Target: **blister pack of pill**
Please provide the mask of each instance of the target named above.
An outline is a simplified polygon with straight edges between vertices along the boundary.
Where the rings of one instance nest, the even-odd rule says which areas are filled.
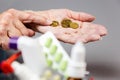
[[[65,76],[61,74],[55,70],[52,69],[48,67],[47,66],[43,72],[44,73],[40,76],[40,80],[67,80],[68,76]],[[87,76],[81,79],[84,80],[95,80],[91,78],[94,78],[90,76],[92,75],[85,75]]]
[[[70,59],[70,57],[60,43],[53,34],[52,32],[48,32],[39,37],[39,41],[41,45],[42,43],[44,53],[46,57],[46,61],[49,68],[50,67],[52,69],[56,70],[63,75],[67,75],[66,71],[67,73],[67,69]]]
[[[57,71],[47,67],[44,71],[40,78],[40,80],[64,80],[64,76],[62,75],[58,72]]]

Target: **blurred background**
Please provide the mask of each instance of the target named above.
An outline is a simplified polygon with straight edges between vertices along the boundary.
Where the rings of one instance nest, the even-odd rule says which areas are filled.
[[[7,10],[11,8],[13,8],[21,10],[45,10],[52,9],[67,8],[76,11],[80,11],[92,14],[92,15],[96,16],[96,21],[95,19],[94,23],[103,25],[107,28],[108,32],[108,35],[106,36],[100,41],[89,43],[85,45],[86,47],[87,52],[86,57],[87,65],[87,70],[90,71],[91,75],[95,77],[95,80],[120,80],[120,41],[119,33],[120,35],[120,25],[119,27],[120,21],[120,0],[0,0],[0,12],[2,12]],[[61,42],[69,54],[72,46],[73,45],[63,43]],[[38,36],[41,34],[37,33],[36,36]]]

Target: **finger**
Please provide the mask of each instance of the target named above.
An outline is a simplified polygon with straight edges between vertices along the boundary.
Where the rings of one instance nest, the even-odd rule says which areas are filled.
[[[1,41],[1,43],[2,49],[7,50],[9,49],[9,37],[7,35],[3,37],[5,39]]]
[[[3,47],[1,48],[6,50],[10,48],[8,46],[9,40],[9,38],[7,34],[9,24],[11,23],[11,20],[9,20],[13,18],[11,14],[6,12],[5,11],[2,15],[1,13],[0,22],[0,46]]]
[[[7,29],[6,31],[5,27],[0,26],[0,46],[4,49],[8,49],[8,42]]]
[[[47,25],[46,26],[51,24],[53,22],[44,17],[39,15],[34,14],[24,13],[22,14],[22,12],[20,16],[19,14],[19,16],[20,20],[24,23],[34,23],[43,25]],[[27,15],[24,15],[24,18],[22,15],[25,14]]]
[[[35,31],[34,31],[31,29],[26,28],[26,26],[22,25],[24,24],[19,21],[20,20],[15,20],[14,24],[15,24],[17,29],[19,29],[22,34],[22,35],[31,36],[35,35]],[[28,27],[29,27],[29,26],[28,25]],[[35,27],[35,26],[34,25],[34,27]]]
[[[10,13],[6,13],[6,12],[0,15],[0,27],[6,27],[7,30],[7,27],[10,23],[11,22],[11,18],[13,18],[11,14]]]
[[[88,37],[86,39],[87,42],[91,42],[95,41],[100,40],[101,36],[100,38],[100,35],[94,34],[90,35],[92,34],[88,35]]]
[[[87,28],[87,30],[88,30],[92,33],[97,34],[101,36],[105,36],[107,33],[107,31],[105,27],[101,25],[97,24],[89,23],[85,22],[84,21],[83,26]]]
[[[76,20],[79,20],[85,22],[90,22],[96,19],[95,18],[95,17],[89,14],[82,12],[77,12],[69,10],[67,10],[68,16]]]
[[[23,24],[24,23],[22,23],[18,20],[16,18],[16,21],[15,19],[13,23],[16,28],[20,31],[22,35],[24,35],[28,36],[29,35],[29,31],[28,30]]]
[[[28,13],[26,12],[13,9],[12,9],[10,10],[9,11],[9,12],[14,13],[21,21],[26,22],[30,22],[28,23],[33,22],[39,24],[45,25],[49,25],[53,22],[49,20],[48,20],[44,17],[36,14],[34,13],[30,14],[32,13]],[[17,13],[17,14],[16,15],[16,13]]]
[[[29,36],[31,37],[35,35],[35,31],[31,30],[33,29],[28,29],[29,33],[28,37]]]
[[[53,28],[50,26],[45,26],[47,27],[42,26],[38,26],[35,28],[39,31],[38,32],[44,33],[48,31],[49,31],[53,32]],[[55,30],[54,29],[54,31],[55,31]]]
[[[100,36],[105,36],[107,34],[107,30],[104,26],[100,25],[98,25],[98,28],[97,28]]]
[[[18,29],[14,27],[9,27],[11,28],[7,31],[7,35],[10,37],[17,37],[22,36],[22,34]]]

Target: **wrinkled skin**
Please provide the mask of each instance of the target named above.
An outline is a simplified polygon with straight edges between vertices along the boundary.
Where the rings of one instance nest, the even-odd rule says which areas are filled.
[[[64,42],[73,44],[77,41],[81,41],[85,43],[99,40],[101,37],[106,35],[107,33],[107,31],[104,26],[96,24],[91,23],[95,18],[95,17],[86,13],[80,12],[76,12],[66,9],[55,9],[43,11],[23,11],[12,9],[10,9],[0,14],[0,47],[2,47],[4,49],[9,49],[8,45],[10,37],[21,36],[33,36],[35,33],[34,29],[42,33],[44,33],[48,31],[52,31],[58,39]],[[57,27],[53,27],[49,26],[52,22],[53,20],[57,20],[57,21],[61,22],[62,18],[63,20],[64,18],[68,18],[75,22],[77,22],[79,24],[79,28],[75,29],[69,28],[62,28],[61,25]]]
[[[78,23],[79,24],[79,28],[75,29],[69,28],[65,28],[61,27],[61,25],[57,27],[46,26],[36,25],[32,25],[32,24],[28,26],[31,26],[35,28],[34,26],[36,26],[36,27],[38,31],[39,32],[44,33],[48,31],[49,31],[53,32],[58,39],[64,42],[73,44],[78,41],[81,41],[85,43],[96,41],[101,39],[103,35],[104,37],[107,33],[107,31],[105,27],[101,25],[92,23],[93,20],[94,22],[95,18],[95,17],[89,14],[81,12],[76,12],[66,9],[53,9],[51,10],[43,11],[39,12],[27,11],[25,11],[31,14],[36,14],[42,16],[43,16],[49,20],[56,20],[60,22],[65,18],[71,19],[73,21]]]
[[[8,45],[10,37],[21,36],[33,36],[35,33],[32,29],[26,28],[27,27],[23,24],[26,23],[32,23],[30,22],[43,25],[50,25],[51,23],[51,22],[49,23],[46,18],[43,17],[38,15],[33,15],[32,13],[32,15],[23,11],[16,10],[14,9],[10,9],[0,14],[0,47],[4,49],[9,49]]]

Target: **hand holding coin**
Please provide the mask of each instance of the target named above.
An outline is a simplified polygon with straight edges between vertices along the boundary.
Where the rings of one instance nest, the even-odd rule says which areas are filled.
[[[37,12],[32,12],[32,11],[28,13],[34,14],[41,15],[52,21],[53,21],[50,26],[45,26],[37,25],[31,26],[37,29],[38,31],[39,32],[44,33],[48,31],[49,31],[53,32],[58,39],[64,42],[73,44],[78,41],[81,41],[85,43],[96,41],[101,39],[101,37],[106,35],[107,33],[107,31],[105,27],[101,25],[97,24],[91,23],[95,18],[95,17],[89,14],[82,12],[77,12],[66,9],[54,9],[50,10]]]

